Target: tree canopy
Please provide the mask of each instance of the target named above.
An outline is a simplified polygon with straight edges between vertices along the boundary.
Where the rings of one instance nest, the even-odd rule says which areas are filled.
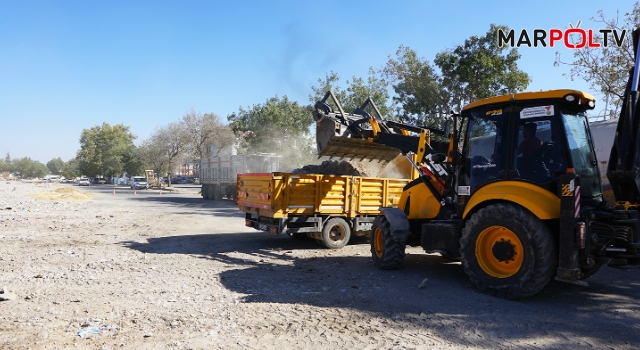
[[[9,153],[7,153],[4,159],[0,159],[0,172],[9,172],[9,173],[13,171],[13,165],[11,159],[11,157]]]
[[[257,104],[245,109],[240,107],[239,111],[228,116],[229,125],[232,130],[237,133],[243,142],[243,147],[248,153],[257,152],[274,153],[291,144],[290,140],[307,132],[313,121],[310,106],[302,106],[296,102],[290,101],[287,96],[281,97],[276,96],[268,99],[264,104]]]
[[[353,76],[352,80],[346,80],[347,89],[342,89],[339,84],[340,77],[337,73],[332,71],[326,74],[325,79],[318,79],[319,86],[312,86],[313,95],[308,96],[312,105],[323,98],[328,89],[332,91],[346,112],[350,113],[361,106],[370,97],[375,103],[383,118],[391,118],[391,108],[388,103],[389,98],[389,94],[386,81],[380,77],[376,76],[376,71],[371,67],[366,81],[362,78]],[[333,101],[326,101],[331,105]],[[336,111],[336,106],[332,106]],[[367,112],[372,113],[372,111],[367,110]]]
[[[303,106],[295,102],[290,101],[287,96],[281,97],[276,96],[268,99],[264,104],[254,105],[246,109],[241,107],[239,111],[228,116],[230,128],[238,135],[240,140],[238,153],[275,153],[283,156],[285,167],[298,167],[305,164],[304,162],[313,158],[313,139],[309,133],[309,128],[313,122],[311,115],[311,106]]]
[[[60,175],[63,169],[64,165],[64,161],[59,157],[50,160],[46,165],[49,170],[50,174]]]
[[[488,97],[521,91],[527,87],[531,78],[516,66],[520,56],[516,49],[509,50],[505,47],[498,47],[494,37],[498,29],[506,29],[506,27],[492,24],[484,36],[471,36],[463,44],[440,52],[436,56],[433,65],[426,59],[418,57],[417,53],[408,47],[400,46],[394,58],[390,58],[380,72],[391,84],[396,95],[393,97],[394,111],[398,119],[420,125],[441,127],[445,116],[451,111],[460,111],[465,104]]]
[[[66,162],[65,162],[62,170],[61,175],[68,179],[73,179],[82,175],[82,173],[80,172],[77,158],[73,158]]]
[[[622,46],[613,45],[603,46],[599,48],[591,48],[587,47],[573,50],[573,62],[564,62],[557,51],[554,66],[565,65],[571,66],[570,79],[581,78],[590,84],[591,88],[602,93],[605,100],[604,114],[612,118],[619,114],[630,69],[635,65],[631,31],[640,21],[640,2],[635,2],[632,10],[625,13],[623,23],[619,24],[619,15],[614,18],[607,18],[602,10],[598,11],[597,17],[592,17],[591,20],[605,25],[609,29],[614,29],[621,34],[622,30],[627,30]],[[594,39],[601,44],[604,37],[598,36]],[[608,38],[609,43],[613,42],[612,38]]]
[[[439,124],[439,120],[449,111],[448,102],[441,84],[441,80],[437,73],[428,60],[419,57],[415,51],[405,46],[400,46],[396,53],[396,59],[390,57],[384,68],[380,72],[391,84],[396,94],[393,98],[395,115],[398,120],[415,124],[434,126]]]
[[[201,159],[209,156],[214,157],[221,153],[229,150],[235,144],[236,140],[234,133],[227,125],[224,125],[220,117],[213,113],[197,113],[192,108],[188,113],[184,114],[180,122],[187,136],[185,151],[194,158]]]
[[[170,178],[171,172],[177,164],[181,162],[188,157],[187,147],[189,140],[189,136],[183,124],[179,122],[174,122],[162,127],[157,127],[151,136],[143,144],[138,151],[138,153],[148,166],[152,168],[156,173],[165,174]],[[168,183],[170,187],[170,181]]]
[[[517,62],[521,56],[515,48],[509,50],[507,46],[499,47],[495,38],[498,30],[508,31],[508,27],[492,24],[484,36],[472,36],[462,44],[452,49],[443,51],[436,55],[435,64],[440,69],[442,78],[442,85],[448,96],[448,102],[454,109],[461,110],[464,105],[482,99],[512,93],[525,90],[531,80],[528,74],[518,69]]]
[[[25,157],[12,160],[12,166],[15,172],[19,174],[23,178],[41,178],[47,175],[48,171],[47,167],[43,164],[38,161],[32,159],[28,157]]]
[[[132,161],[130,155],[134,154],[135,145],[133,141],[136,137],[129,131],[129,127],[122,124],[112,126],[108,123],[104,122],[101,126],[95,126],[89,129],[84,129],[81,134],[80,141],[81,148],[77,151],[78,169],[85,175],[91,176],[98,175],[112,176],[123,173],[127,164]]]

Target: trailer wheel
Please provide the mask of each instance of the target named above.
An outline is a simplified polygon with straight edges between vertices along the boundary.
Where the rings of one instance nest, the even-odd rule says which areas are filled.
[[[217,201],[222,199],[222,195],[220,185],[213,185],[212,192],[212,198]]]
[[[558,263],[556,243],[548,227],[531,213],[520,207],[512,204],[501,203],[488,206],[476,212],[466,224],[460,240],[460,252],[464,269],[472,282],[484,293],[510,299],[522,299],[532,296],[544,288],[554,275]]]
[[[207,194],[208,192],[208,199],[215,199],[214,195],[215,185],[208,185]]]
[[[404,260],[406,244],[395,241],[393,238],[390,225],[386,217],[382,216],[378,216],[374,221],[372,225],[370,244],[371,244],[371,250],[374,263],[377,268],[386,270],[399,268]]]
[[[226,195],[227,199],[231,199],[231,200],[235,199],[235,192],[236,188],[231,186],[226,189]]]
[[[201,189],[201,194],[203,198],[203,199],[207,200],[210,199],[209,194],[209,189],[207,185],[203,185]]]
[[[349,241],[351,234],[351,230],[348,224],[344,219],[340,218],[333,218],[328,220],[324,226],[322,232],[322,238],[321,242],[324,247],[331,249],[339,249],[344,247]]]

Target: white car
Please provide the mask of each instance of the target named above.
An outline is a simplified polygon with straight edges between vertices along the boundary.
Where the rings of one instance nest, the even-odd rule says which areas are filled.
[[[131,178],[130,185],[131,189],[148,189],[149,187],[146,178],[141,176],[134,176]]]
[[[80,178],[78,181],[78,185],[81,186],[90,186],[90,182],[88,178]]]

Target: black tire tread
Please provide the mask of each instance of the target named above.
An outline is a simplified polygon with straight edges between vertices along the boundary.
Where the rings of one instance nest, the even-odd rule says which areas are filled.
[[[405,255],[406,244],[395,241],[392,236],[390,224],[384,216],[379,216],[374,222],[372,226],[370,243],[371,245],[371,250],[375,265],[378,269],[387,270],[397,269],[402,265]],[[383,233],[384,241],[384,249],[382,257],[378,258],[375,252],[375,242],[374,235],[376,226],[380,227]]]
[[[554,275],[557,265],[557,245],[548,227],[531,213],[523,208],[514,204],[506,203],[499,203],[490,205],[481,209],[471,217],[463,230],[460,242],[460,252],[465,273],[469,276],[471,281],[484,293],[508,299],[523,299],[534,295],[546,286]],[[489,283],[485,280],[493,278],[487,275],[478,275],[471,266],[475,261],[475,236],[471,232],[477,227],[488,227],[487,222],[495,222],[495,218],[502,218],[515,224],[524,227],[535,256],[533,263],[533,268],[527,269],[524,262],[522,267],[528,270],[518,272],[519,277],[517,283],[501,285]],[[527,242],[522,242],[525,247]]]

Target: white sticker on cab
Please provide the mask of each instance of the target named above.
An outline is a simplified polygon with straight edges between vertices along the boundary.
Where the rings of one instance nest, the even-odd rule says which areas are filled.
[[[460,195],[470,195],[470,186],[458,186],[457,194]]]
[[[524,108],[520,113],[520,118],[523,119],[538,117],[543,116],[549,116],[554,114],[554,108],[553,104],[548,106],[544,106]]]

